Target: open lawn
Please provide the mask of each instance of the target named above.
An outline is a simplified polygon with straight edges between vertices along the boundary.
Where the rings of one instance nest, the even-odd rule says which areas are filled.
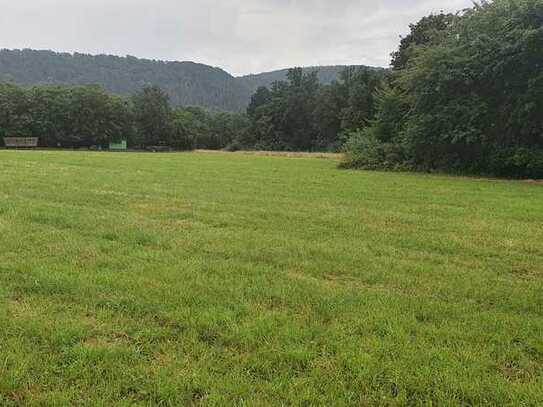
[[[271,157],[221,153],[141,154],[0,151],[0,406],[164,406],[195,405],[211,406],[474,405],[543,405],[543,186],[521,182],[422,175],[337,170],[334,159]]]

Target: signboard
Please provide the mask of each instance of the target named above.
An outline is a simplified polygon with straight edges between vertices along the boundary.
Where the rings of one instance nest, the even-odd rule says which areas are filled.
[[[38,146],[38,137],[4,137],[4,143],[7,148],[32,148]]]
[[[119,142],[111,142],[109,146],[109,149],[112,150],[126,150],[127,148],[127,141],[125,140],[123,140]]]

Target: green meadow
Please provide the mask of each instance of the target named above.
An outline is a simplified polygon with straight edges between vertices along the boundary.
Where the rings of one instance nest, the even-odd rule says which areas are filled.
[[[0,151],[0,406],[298,406],[447,405],[543,406],[543,185],[524,182],[429,175],[338,170],[335,159],[273,157],[203,152],[174,154]]]

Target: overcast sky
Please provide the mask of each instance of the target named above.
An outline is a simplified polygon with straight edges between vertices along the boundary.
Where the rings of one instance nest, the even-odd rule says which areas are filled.
[[[27,48],[98,54],[131,55],[145,58],[171,60],[190,60],[220,67],[235,75],[259,72],[294,66],[357,64],[388,66],[389,55],[396,47],[400,36],[408,31],[408,24],[431,12],[454,11],[470,6],[472,0],[217,0],[0,0],[0,48]]]

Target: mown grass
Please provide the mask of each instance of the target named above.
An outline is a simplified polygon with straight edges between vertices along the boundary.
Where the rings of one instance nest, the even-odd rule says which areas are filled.
[[[263,405],[499,405],[543,405],[543,186],[517,182],[405,174],[339,171],[334,160],[250,156],[237,154],[128,154],[0,151],[0,406]]]

